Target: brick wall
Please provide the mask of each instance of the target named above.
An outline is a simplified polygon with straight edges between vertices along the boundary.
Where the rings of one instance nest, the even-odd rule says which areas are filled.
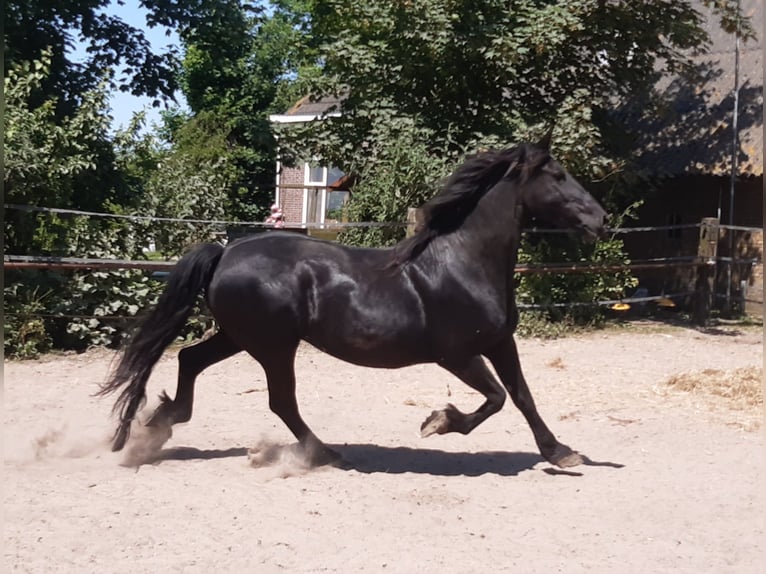
[[[302,223],[303,211],[303,189],[284,189],[281,191],[280,198],[281,208],[285,217],[285,223]]]
[[[280,174],[279,186],[280,188],[280,207],[284,213],[286,223],[302,223],[303,213],[303,189],[299,188],[292,188],[292,186],[302,186],[304,183],[304,167],[302,165],[298,167],[282,167]]]

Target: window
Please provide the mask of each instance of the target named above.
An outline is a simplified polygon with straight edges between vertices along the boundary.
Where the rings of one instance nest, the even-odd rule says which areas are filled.
[[[325,216],[327,220],[331,220],[338,222],[343,220],[343,210],[348,199],[349,195],[349,191],[328,191],[327,194]]]
[[[344,172],[335,167],[331,167],[327,168],[317,164],[307,163],[305,171],[305,184],[328,186],[333,184],[339,180],[344,176]]]
[[[307,164],[306,177],[306,184],[313,184],[326,185],[326,169],[322,166]]]
[[[348,191],[335,189],[332,185],[343,184],[344,173],[336,167],[324,167],[315,162],[306,162],[304,169],[304,223],[315,223],[324,224],[327,219],[337,222],[343,219],[343,209],[349,195]]]
[[[325,183],[329,186],[336,184],[341,178],[345,175],[343,171],[335,167],[330,167],[328,170],[327,182]]]

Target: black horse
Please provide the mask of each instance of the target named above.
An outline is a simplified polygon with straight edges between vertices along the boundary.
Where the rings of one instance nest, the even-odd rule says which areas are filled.
[[[219,329],[213,336],[179,351],[179,377],[174,400],[165,395],[147,424],[167,426],[191,420],[195,379],[206,367],[246,350],[265,369],[271,410],[286,423],[313,464],[330,463],[340,457],[317,438],[301,417],[296,399],[295,355],[301,339],[342,360],[370,367],[397,368],[418,363],[435,362],[487,398],[475,412],[463,413],[452,405],[431,414],[421,426],[422,436],[454,432],[466,434],[503,406],[507,391],[528,422],[543,458],[563,468],[584,462],[581,456],[557,440],[539,415],[522,373],[513,336],[519,318],[514,298],[514,272],[522,227],[534,222],[581,231],[592,239],[603,234],[606,214],[600,206],[549,153],[549,138],[537,144],[522,144],[506,150],[482,152],[468,159],[423,207],[424,221],[416,234],[393,247],[381,249],[354,248],[276,230],[234,242],[226,247],[208,243],[194,248],[179,261],[170,274],[165,291],[132,338],[100,395],[123,389],[113,409],[121,418],[113,442],[113,450],[121,450],[128,437],[131,423],[145,399],[145,387],[153,367],[182,328],[202,290]],[[503,385],[494,377],[483,358],[488,358]]]

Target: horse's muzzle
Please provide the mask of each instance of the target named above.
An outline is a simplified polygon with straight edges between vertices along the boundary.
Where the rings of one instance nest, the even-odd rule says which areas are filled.
[[[590,220],[584,221],[580,227],[580,231],[586,241],[591,242],[595,242],[599,239],[604,239],[607,235],[608,229],[606,225],[607,221],[607,214],[600,210],[603,215],[594,217]]]
[[[594,243],[599,239],[603,239],[607,234],[607,228],[603,225],[581,225],[578,230],[583,239],[584,240],[590,243]]]

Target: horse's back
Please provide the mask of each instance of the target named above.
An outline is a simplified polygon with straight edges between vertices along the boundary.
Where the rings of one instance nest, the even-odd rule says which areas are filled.
[[[381,249],[352,247],[287,231],[270,231],[265,233],[242,239],[231,244],[225,251],[219,264],[219,273],[229,274],[232,269],[246,270],[246,276],[258,275],[263,279],[262,273],[284,273],[289,277],[294,277],[303,265],[323,266],[346,275],[365,276],[384,274],[391,256],[390,249]]]

